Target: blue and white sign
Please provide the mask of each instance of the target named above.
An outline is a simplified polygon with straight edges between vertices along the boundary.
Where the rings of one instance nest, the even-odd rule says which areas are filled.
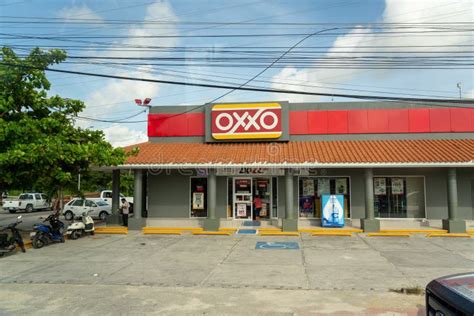
[[[267,249],[276,250],[295,250],[299,249],[299,246],[297,242],[257,242],[256,244],[256,248],[254,249],[261,250]]]
[[[344,227],[344,195],[322,195],[322,227]]]

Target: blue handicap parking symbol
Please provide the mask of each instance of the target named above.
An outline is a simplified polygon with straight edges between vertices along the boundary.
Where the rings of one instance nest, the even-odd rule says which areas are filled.
[[[299,244],[296,242],[258,242],[257,241],[255,250],[256,249],[262,250],[263,249],[299,249]]]

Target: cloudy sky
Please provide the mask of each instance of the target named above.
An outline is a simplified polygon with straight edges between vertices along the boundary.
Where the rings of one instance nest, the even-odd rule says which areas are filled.
[[[3,22],[1,29],[3,45],[12,46],[21,56],[33,46],[66,48],[71,59],[55,68],[61,69],[131,77],[239,86],[257,74],[284,52],[310,34],[322,32],[306,39],[287,54],[288,59],[267,70],[249,85],[261,87],[312,92],[401,96],[459,98],[459,84],[464,98],[474,98],[474,76],[472,68],[446,69],[401,69],[390,64],[379,69],[363,67],[350,58],[366,56],[403,56],[403,51],[412,51],[410,56],[445,56],[447,60],[455,56],[473,56],[474,32],[465,30],[436,33],[425,29],[384,29],[394,33],[382,36],[379,25],[435,24],[467,22],[474,23],[474,2],[470,0],[284,0],[280,1],[264,0],[221,1],[187,0],[166,1],[84,0],[0,0],[0,12]],[[72,74],[48,73],[52,86],[51,94],[83,100],[88,107],[77,121],[79,126],[103,130],[107,138],[115,147],[146,141],[146,112],[133,103],[136,98],[152,98],[152,105],[201,105],[225,94],[228,90],[81,76]],[[351,99],[242,91],[233,91],[219,102],[239,102],[272,100],[291,101],[351,101]],[[350,66],[322,67],[317,56],[329,60],[351,60]],[[298,58],[307,59],[301,64]],[[92,59],[99,56],[104,60]],[[149,58],[160,57],[155,61]]]

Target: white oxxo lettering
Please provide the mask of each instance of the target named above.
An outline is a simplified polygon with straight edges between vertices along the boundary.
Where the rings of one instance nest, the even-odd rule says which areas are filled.
[[[231,113],[225,112],[218,114],[215,120],[216,127],[220,130],[229,133],[233,133],[242,126],[246,132],[253,126],[258,131],[262,129],[267,130],[271,130],[276,127],[279,121],[278,116],[272,111],[265,111],[265,109],[260,109],[252,115],[247,111],[240,115],[236,112]]]

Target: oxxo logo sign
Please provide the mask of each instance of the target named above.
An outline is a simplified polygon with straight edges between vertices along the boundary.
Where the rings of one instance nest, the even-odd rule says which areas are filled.
[[[211,129],[212,137],[217,140],[234,139],[274,139],[278,138],[282,135],[281,110],[280,104],[276,103],[258,103],[254,104],[222,104],[214,105],[211,111]]]

